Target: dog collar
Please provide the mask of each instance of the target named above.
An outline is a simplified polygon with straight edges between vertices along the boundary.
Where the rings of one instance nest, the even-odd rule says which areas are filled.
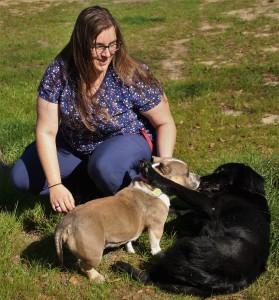
[[[152,195],[157,198],[158,198],[163,201],[166,205],[168,208],[170,205],[170,201],[168,196],[161,191],[161,189],[157,188],[156,188],[152,190]]]
[[[159,199],[163,201],[168,208],[170,205],[170,201],[168,196],[161,191],[161,189],[157,188],[155,188],[152,190],[145,185],[143,186],[140,185],[138,181],[134,180],[132,183],[134,188],[140,189],[144,193]]]

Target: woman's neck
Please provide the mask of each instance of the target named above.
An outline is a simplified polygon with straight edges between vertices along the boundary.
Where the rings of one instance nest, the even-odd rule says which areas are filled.
[[[104,79],[106,72],[106,71],[102,72],[101,72],[97,74],[97,78],[91,83],[90,93],[92,97],[99,89]]]

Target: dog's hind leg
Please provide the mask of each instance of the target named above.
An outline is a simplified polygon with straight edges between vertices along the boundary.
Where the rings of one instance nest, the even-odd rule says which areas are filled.
[[[101,283],[105,281],[105,278],[92,267],[92,265],[87,263],[87,262],[80,260],[79,259],[79,264],[82,271],[87,275],[91,282],[92,281],[93,281]],[[98,263],[97,263],[98,265],[101,260],[101,256],[100,259]]]
[[[81,269],[88,277],[91,281],[102,282],[104,281],[104,277],[95,270],[100,263],[102,258],[104,247],[105,249],[104,238],[100,235],[92,235],[90,231],[82,230],[80,225],[74,232],[75,239],[68,239],[67,243],[70,250],[75,255],[79,258],[79,264]]]
[[[149,272],[145,271],[138,270],[128,263],[120,261],[118,261],[113,264],[112,268],[115,272],[120,273],[125,272],[129,274],[133,279],[139,281],[145,285],[153,285],[158,287],[163,290],[175,293],[193,294],[199,296],[206,297],[211,295],[211,289],[201,289],[198,287],[191,286],[186,284],[176,283],[172,275],[168,274],[164,268],[162,264],[157,265],[153,266],[154,270],[150,270]]]

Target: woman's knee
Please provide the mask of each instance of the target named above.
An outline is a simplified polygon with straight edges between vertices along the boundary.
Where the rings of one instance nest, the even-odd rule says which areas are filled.
[[[28,173],[24,164],[22,160],[20,158],[15,164],[11,170],[10,177],[10,182],[14,188],[15,187],[17,190],[22,191],[29,191],[29,178]]]
[[[110,163],[103,157],[99,157],[99,158],[90,162],[88,166],[88,173],[90,177],[95,183],[98,188],[106,196],[114,194],[121,188],[124,183],[125,174],[126,170],[122,168],[119,168],[114,165]],[[126,176],[127,182],[129,180]]]
[[[127,136],[115,136],[102,143],[93,153],[90,159],[89,158],[88,171],[89,175],[101,191],[107,195],[115,194],[119,190],[129,184],[131,180],[137,175],[137,167],[141,158],[150,159],[151,157],[151,151],[145,139],[140,135],[131,135]]]
[[[23,155],[15,164],[12,169],[10,175],[10,181],[13,186],[19,191],[25,192],[29,192],[35,195],[39,195],[45,190],[46,184],[46,179],[43,170],[40,166],[39,162],[34,158],[33,161],[30,159],[28,159]]]

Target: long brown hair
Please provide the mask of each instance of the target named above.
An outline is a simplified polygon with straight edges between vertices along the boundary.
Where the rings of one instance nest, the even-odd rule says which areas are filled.
[[[69,42],[57,57],[62,57],[66,64],[68,74],[78,74],[79,79],[78,86],[78,99],[76,107],[80,115],[85,126],[91,130],[94,130],[94,125],[89,122],[87,118],[89,111],[89,107],[91,107],[90,111],[96,114],[103,113],[108,119],[109,117],[106,111],[100,107],[97,101],[97,97],[91,96],[90,91],[93,83],[98,77],[97,73],[92,62],[92,56],[91,51],[92,43],[102,31],[114,27],[115,29],[117,41],[122,43],[120,48],[114,55],[112,61],[114,69],[124,84],[131,85],[135,85],[137,81],[141,81],[148,85],[158,85],[157,81],[149,70],[145,68],[141,62],[128,54],[125,43],[118,24],[107,9],[99,6],[93,6],[85,9],[80,13],[77,19]]]

